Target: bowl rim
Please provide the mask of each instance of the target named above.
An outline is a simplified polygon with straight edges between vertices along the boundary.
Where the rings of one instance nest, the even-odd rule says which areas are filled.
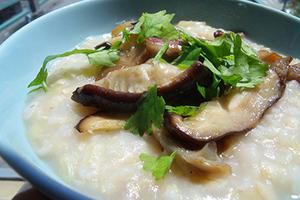
[[[51,177],[46,173],[18,154],[15,150],[4,144],[3,145],[0,139],[0,155],[7,163],[11,167],[20,175],[24,178],[34,186],[42,193],[46,196],[55,199],[69,199],[80,200],[91,199],[91,198],[81,193],[76,191],[74,187],[73,190],[68,184],[64,184],[58,181]],[[110,0],[84,0],[86,1],[81,1],[71,4],[50,12],[42,16],[27,24],[14,33],[1,44],[0,45],[0,52],[10,45],[14,40],[32,27],[42,23],[53,16],[57,15],[75,7],[79,7],[83,6],[92,2],[100,1],[104,2]]]
[[[7,145],[2,144],[0,140],[0,154],[5,161],[18,173],[23,177],[28,180],[45,195],[55,199],[91,199],[83,194],[76,191],[68,186],[67,184],[63,184],[47,175],[44,171],[39,169],[21,156],[11,148]],[[42,23],[49,18],[70,9],[83,6],[92,2],[119,1],[117,0],[84,0],[86,1],[81,1],[71,4],[50,12],[36,19],[23,27],[14,33],[1,44],[0,45],[0,51],[10,45],[14,40],[14,39],[34,26],[38,26],[39,23]],[[269,7],[265,5],[253,2],[246,0],[226,0],[229,1],[233,1],[237,3],[242,3],[250,5],[255,7],[259,7],[282,16],[289,19],[300,23],[300,18],[273,8]]]
[[[70,9],[73,7],[81,6],[85,4],[88,4],[92,2],[100,1],[104,2],[105,1],[118,1],[116,0],[84,0],[86,1],[82,1],[76,2],[74,3],[52,11],[40,17],[25,25],[15,32],[4,41],[0,45],[0,50],[5,46],[18,35],[30,28],[32,26],[36,26],[34,25],[40,23],[43,21],[52,16],[65,11],[66,10]],[[234,1],[237,3],[243,3],[254,6],[255,7],[259,7],[278,14],[297,22],[300,23],[300,18],[293,15],[274,8],[268,6],[260,3],[253,2],[249,0],[226,0],[229,1]]]

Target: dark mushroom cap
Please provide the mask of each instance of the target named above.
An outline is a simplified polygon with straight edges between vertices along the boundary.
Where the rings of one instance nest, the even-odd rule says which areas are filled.
[[[300,63],[294,65],[291,65],[289,68],[287,79],[288,80],[297,80],[300,84]]]
[[[177,140],[173,139],[166,129],[162,128],[161,130],[156,130],[153,134],[156,139],[160,143],[164,150],[170,153],[176,151],[176,156],[175,160],[178,165],[183,171],[187,175],[193,176],[193,181],[198,179],[200,181],[206,178],[215,178],[221,176],[227,175],[231,173],[231,169],[229,165],[222,163],[220,158],[217,153],[217,147],[214,142],[204,145],[200,150],[192,151],[181,147]]]
[[[86,106],[90,106],[98,108],[101,110],[113,111],[124,112],[128,112],[136,110],[137,106],[139,100],[147,90],[149,88],[144,88],[144,91],[140,92],[132,92],[116,91],[112,89],[104,87],[100,85],[92,84],[87,84],[82,87],[78,88],[73,92],[72,99],[73,100]],[[206,80],[210,73],[208,69],[203,66],[201,62],[198,61],[186,70],[182,71],[180,70],[177,76],[173,77],[169,77],[170,79],[166,84],[162,85],[158,85],[158,95],[163,96],[166,101],[172,101],[172,99],[177,98],[182,94],[186,95],[186,91],[191,91],[191,88],[195,90],[196,82]],[[134,74],[131,78],[135,79]],[[116,70],[115,73],[119,73]]]
[[[89,115],[80,120],[78,124],[74,127],[78,130],[78,132],[85,134],[92,134],[100,132],[109,132],[119,130],[123,128],[128,118],[128,116],[124,115],[114,114],[104,113],[106,114],[100,113],[99,112],[91,115]]]
[[[201,148],[206,143],[220,139],[225,136],[238,133],[243,133],[255,127],[262,117],[266,110],[272,106],[282,96],[285,86],[285,82],[282,81],[282,77],[277,74],[274,70],[269,70],[268,75],[263,83],[252,89],[243,90],[233,89],[227,94],[215,100],[208,102],[205,109],[194,117],[184,118],[175,114],[167,113],[165,116],[164,126],[172,135],[191,149],[193,149],[198,146]]]

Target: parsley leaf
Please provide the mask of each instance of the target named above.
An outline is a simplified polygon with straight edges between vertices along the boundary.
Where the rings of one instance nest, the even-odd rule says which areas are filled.
[[[160,50],[159,51],[154,58],[154,60],[160,61],[161,60],[163,55],[165,54],[169,47],[169,44],[168,43],[164,43]]]
[[[90,54],[88,54],[88,56],[90,63],[96,66],[100,66],[111,67],[115,66],[114,62],[118,60],[119,60],[118,50],[103,50]]]
[[[206,103],[203,103],[199,106],[178,106],[174,107],[172,106],[166,105],[166,107],[165,107],[167,111],[175,114],[180,115],[184,117],[190,117],[194,116],[200,112],[201,112],[205,109],[206,105]]]
[[[115,66],[113,62],[119,59],[118,51],[116,50],[105,50],[99,49],[101,50],[83,49],[73,49],[75,50],[68,51],[64,53],[55,55],[47,56],[44,60],[41,68],[34,80],[29,83],[28,88],[33,87],[35,87],[29,93],[34,92],[40,89],[42,89],[46,92],[48,90],[47,79],[48,76],[47,65],[49,62],[58,58],[66,57],[75,54],[84,54],[88,56],[90,63],[99,66],[99,65],[109,67]]]
[[[71,51],[70,51],[60,54],[48,56],[44,59],[42,66],[39,72],[35,78],[34,80],[29,83],[28,88],[32,87],[36,87],[29,92],[33,92],[38,90],[41,89],[42,89],[45,91],[49,90],[48,89],[47,80],[48,72],[46,68],[47,64],[51,61],[58,58],[65,57],[75,54],[81,54],[79,53],[87,54],[96,52],[98,50],[84,49],[75,49]]]
[[[140,159],[143,163],[143,169],[146,171],[152,172],[152,175],[156,178],[154,179],[159,180],[163,178],[169,170],[171,166],[176,155],[176,151],[174,151],[170,156],[166,156],[156,157],[143,153],[139,156]]]
[[[34,92],[38,90],[43,89],[45,92],[48,91],[47,80],[48,72],[46,68],[47,63],[46,59],[49,57],[47,57],[44,62],[44,63],[34,80],[30,82],[28,86],[27,86],[28,88],[32,87],[36,87],[30,91],[30,93]]]
[[[187,55],[192,54],[195,49],[200,48],[200,56],[204,60],[203,63],[213,74],[212,84],[208,87],[197,85],[198,90],[202,96],[208,100],[220,95],[220,91],[221,83],[230,86],[244,88],[252,88],[261,83],[267,72],[267,66],[260,61],[253,50],[243,42],[239,34],[232,33],[226,33],[222,36],[217,38],[213,41],[204,41],[193,37],[181,31],[180,37],[190,45],[185,48],[182,55],[175,60],[179,67],[181,62],[186,63],[183,67],[189,67],[192,63],[192,59],[186,59]],[[196,59],[195,55],[194,59]]]
[[[152,132],[152,125],[153,125],[158,128],[160,128],[163,121],[163,115],[165,107],[165,102],[163,98],[157,96],[157,88],[158,87],[154,86],[150,88],[149,89],[145,96],[141,101],[136,112],[130,117],[126,123],[124,129],[129,130],[134,134],[138,134],[142,137],[145,132],[150,135]]]
[[[225,83],[232,85],[236,87],[252,88],[262,82],[264,77],[266,76],[267,66],[261,62],[245,44],[243,44],[240,35],[236,34],[236,35],[232,37],[233,47],[233,58],[226,63],[220,68],[221,72],[221,76]],[[233,60],[234,64],[230,64]],[[228,56],[226,59],[228,60]]]
[[[156,37],[169,41],[169,40],[178,39],[179,37],[179,33],[171,22],[174,16],[174,14],[166,14],[165,10],[154,13],[143,13],[141,17],[139,18],[138,23],[137,23],[132,31],[130,31],[130,34],[138,34],[138,42],[142,42],[147,38],[152,37]]]
[[[202,55],[204,58],[204,63],[203,61],[204,66],[206,66],[210,71],[216,75],[221,76],[221,72],[216,68],[212,62],[203,55]]]
[[[192,116],[196,115],[199,108],[200,107],[194,106],[178,106],[174,107],[172,106],[166,105],[166,107],[165,107],[167,111],[172,113],[180,115],[185,117]]]
[[[174,61],[173,63],[178,66],[178,67],[182,69],[186,69],[191,66],[194,62],[198,60],[201,52],[202,50],[201,48],[194,46],[190,46],[190,47],[183,49],[183,53],[175,60]]]
[[[118,40],[113,43],[112,44],[111,48],[109,49],[112,50],[119,50],[121,45],[122,45],[122,40]]]
[[[214,97],[218,97],[220,94],[220,84],[221,80],[215,75],[213,75],[213,81],[211,85],[209,86],[211,87],[206,87],[202,86],[197,83],[197,88],[199,92],[202,96],[203,97],[207,100],[210,100],[214,98]]]
[[[232,33],[227,33],[222,36],[217,38],[215,41],[209,42],[201,43],[202,47],[204,50],[204,57],[206,57],[211,63],[210,67],[211,71],[220,77],[225,83],[225,84],[237,87],[252,88],[261,83],[266,75],[267,65],[263,64],[257,57],[251,48],[244,43],[243,42],[240,35],[230,32]],[[211,69],[212,65],[218,70],[218,72]]]
[[[122,43],[124,43],[129,40],[130,34],[130,33],[126,27],[122,32]]]

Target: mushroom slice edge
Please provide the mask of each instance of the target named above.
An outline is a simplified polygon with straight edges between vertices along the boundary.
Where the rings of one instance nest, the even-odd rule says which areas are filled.
[[[227,135],[239,133],[243,133],[254,128],[269,108],[280,99],[283,94],[285,87],[284,79],[282,79],[282,75],[278,75],[274,70],[270,69],[264,82],[252,89],[243,90],[233,89],[221,97],[207,103],[205,110],[192,117],[186,118],[182,118],[181,116],[169,113],[165,113],[165,118],[164,125],[167,130],[187,147],[194,149],[195,145],[201,148],[207,143],[211,141],[215,141]]]
[[[130,112],[136,110],[138,103],[140,99],[148,89],[152,85],[148,85],[136,92],[136,91],[131,92],[125,91],[117,91],[113,89],[109,88],[109,86],[103,86],[95,84],[88,84],[83,86],[76,89],[73,93],[72,98],[75,102],[80,103],[85,106],[90,106],[95,107],[103,111],[107,111]],[[157,85],[158,91],[158,95],[163,97],[167,102],[172,99],[176,98],[187,91],[191,91],[191,88],[195,89],[196,85],[196,82],[207,80],[210,75],[209,70],[203,66],[201,62],[197,61],[189,68],[185,70],[178,70],[175,75],[171,76],[168,74],[170,70],[166,70],[165,76],[171,80],[161,85]],[[129,84],[128,88],[130,88],[130,84],[134,84],[139,81],[140,77],[135,75],[133,67],[122,70],[133,70],[132,75],[128,75],[124,80],[128,79]],[[116,78],[117,83],[113,84],[112,88],[114,88],[116,84],[118,86],[122,86],[121,79]],[[146,74],[145,76],[147,79],[156,76],[151,76],[151,74]],[[119,70],[112,72],[113,73],[118,73]],[[111,81],[110,77],[108,77],[107,80]],[[200,97],[198,101],[202,101]],[[155,82],[152,84],[155,85]],[[143,78],[143,82],[145,82]],[[145,84],[149,84],[149,80],[148,83]],[[172,67],[176,68],[175,66]],[[144,73],[145,71],[141,72]]]
[[[170,153],[176,151],[175,161],[179,167],[183,172],[183,173],[192,175],[193,180],[202,181],[205,179],[213,179],[222,176],[231,174],[231,167],[225,163],[224,164],[219,156],[218,157],[216,144],[214,142],[206,144],[201,150],[192,151],[181,147],[178,144],[166,130],[167,129],[161,128],[163,129],[156,129],[153,133],[154,136],[162,146],[166,152]]]
[[[120,130],[125,126],[126,120],[129,117],[127,116],[113,114],[109,114],[95,113],[96,114],[89,115],[79,121],[79,122],[75,127],[80,133],[87,134],[95,134],[99,132],[110,132]]]

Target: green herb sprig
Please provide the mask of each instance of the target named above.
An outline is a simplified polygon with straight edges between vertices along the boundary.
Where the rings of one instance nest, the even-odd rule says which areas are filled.
[[[90,63],[97,66],[109,67],[113,67],[114,66],[114,62],[118,60],[119,59],[118,50],[106,50],[98,49],[100,50],[84,49],[73,49],[75,50],[68,51],[61,54],[54,55],[48,56],[44,59],[42,66],[39,71],[34,80],[29,83],[28,88],[34,88],[29,92],[33,92],[42,89],[46,92],[48,91],[48,87],[47,80],[48,75],[47,64],[51,61],[56,60],[54,59],[65,57],[76,54],[84,54],[88,56],[89,60]]]
[[[166,61],[162,59],[162,56],[165,54],[169,47],[169,43],[164,43],[160,50],[159,51],[154,58],[154,60],[159,61],[161,61],[166,62]]]
[[[164,10],[154,13],[143,13],[141,17],[138,20],[138,22],[133,29],[128,33],[131,34],[137,34],[138,36],[138,42],[143,42],[146,38],[155,37],[163,39],[166,41],[174,40],[179,38],[179,33],[171,22],[174,16],[174,14],[167,14],[165,10]]]
[[[229,87],[248,88],[252,88],[261,83],[264,79],[267,73],[268,66],[260,61],[253,50],[243,42],[240,35],[232,32],[223,34],[224,35],[217,38],[213,41],[204,41],[193,37],[181,31],[181,37],[188,45],[183,50],[181,54],[173,63],[174,64],[181,68],[189,68],[196,60],[202,59],[204,66],[208,68],[213,74],[212,86],[206,87],[198,85],[198,89],[201,95],[208,100],[209,100],[220,95],[220,84],[223,83]]]
[[[145,96],[140,102],[136,112],[128,119],[126,123],[124,128],[127,130],[131,131],[133,134],[137,134],[141,136],[145,133],[150,134],[148,135],[152,134],[152,126],[154,126],[158,128],[160,128],[163,121],[163,116],[165,108],[165,102],[163,98],[158,96],[157,95],[157,87],[155,86],[151,86]]]
[[[158,180],[162,179],[166,175],[170,168],[176,155],[176,154],[175,150],[171,155],[169,155],[158,157],[152,156],[145,153],[142,153],[139,157],[140,159],[143,163],[143,169],[152,173],[153,177],[155,177],[156,180]]]

